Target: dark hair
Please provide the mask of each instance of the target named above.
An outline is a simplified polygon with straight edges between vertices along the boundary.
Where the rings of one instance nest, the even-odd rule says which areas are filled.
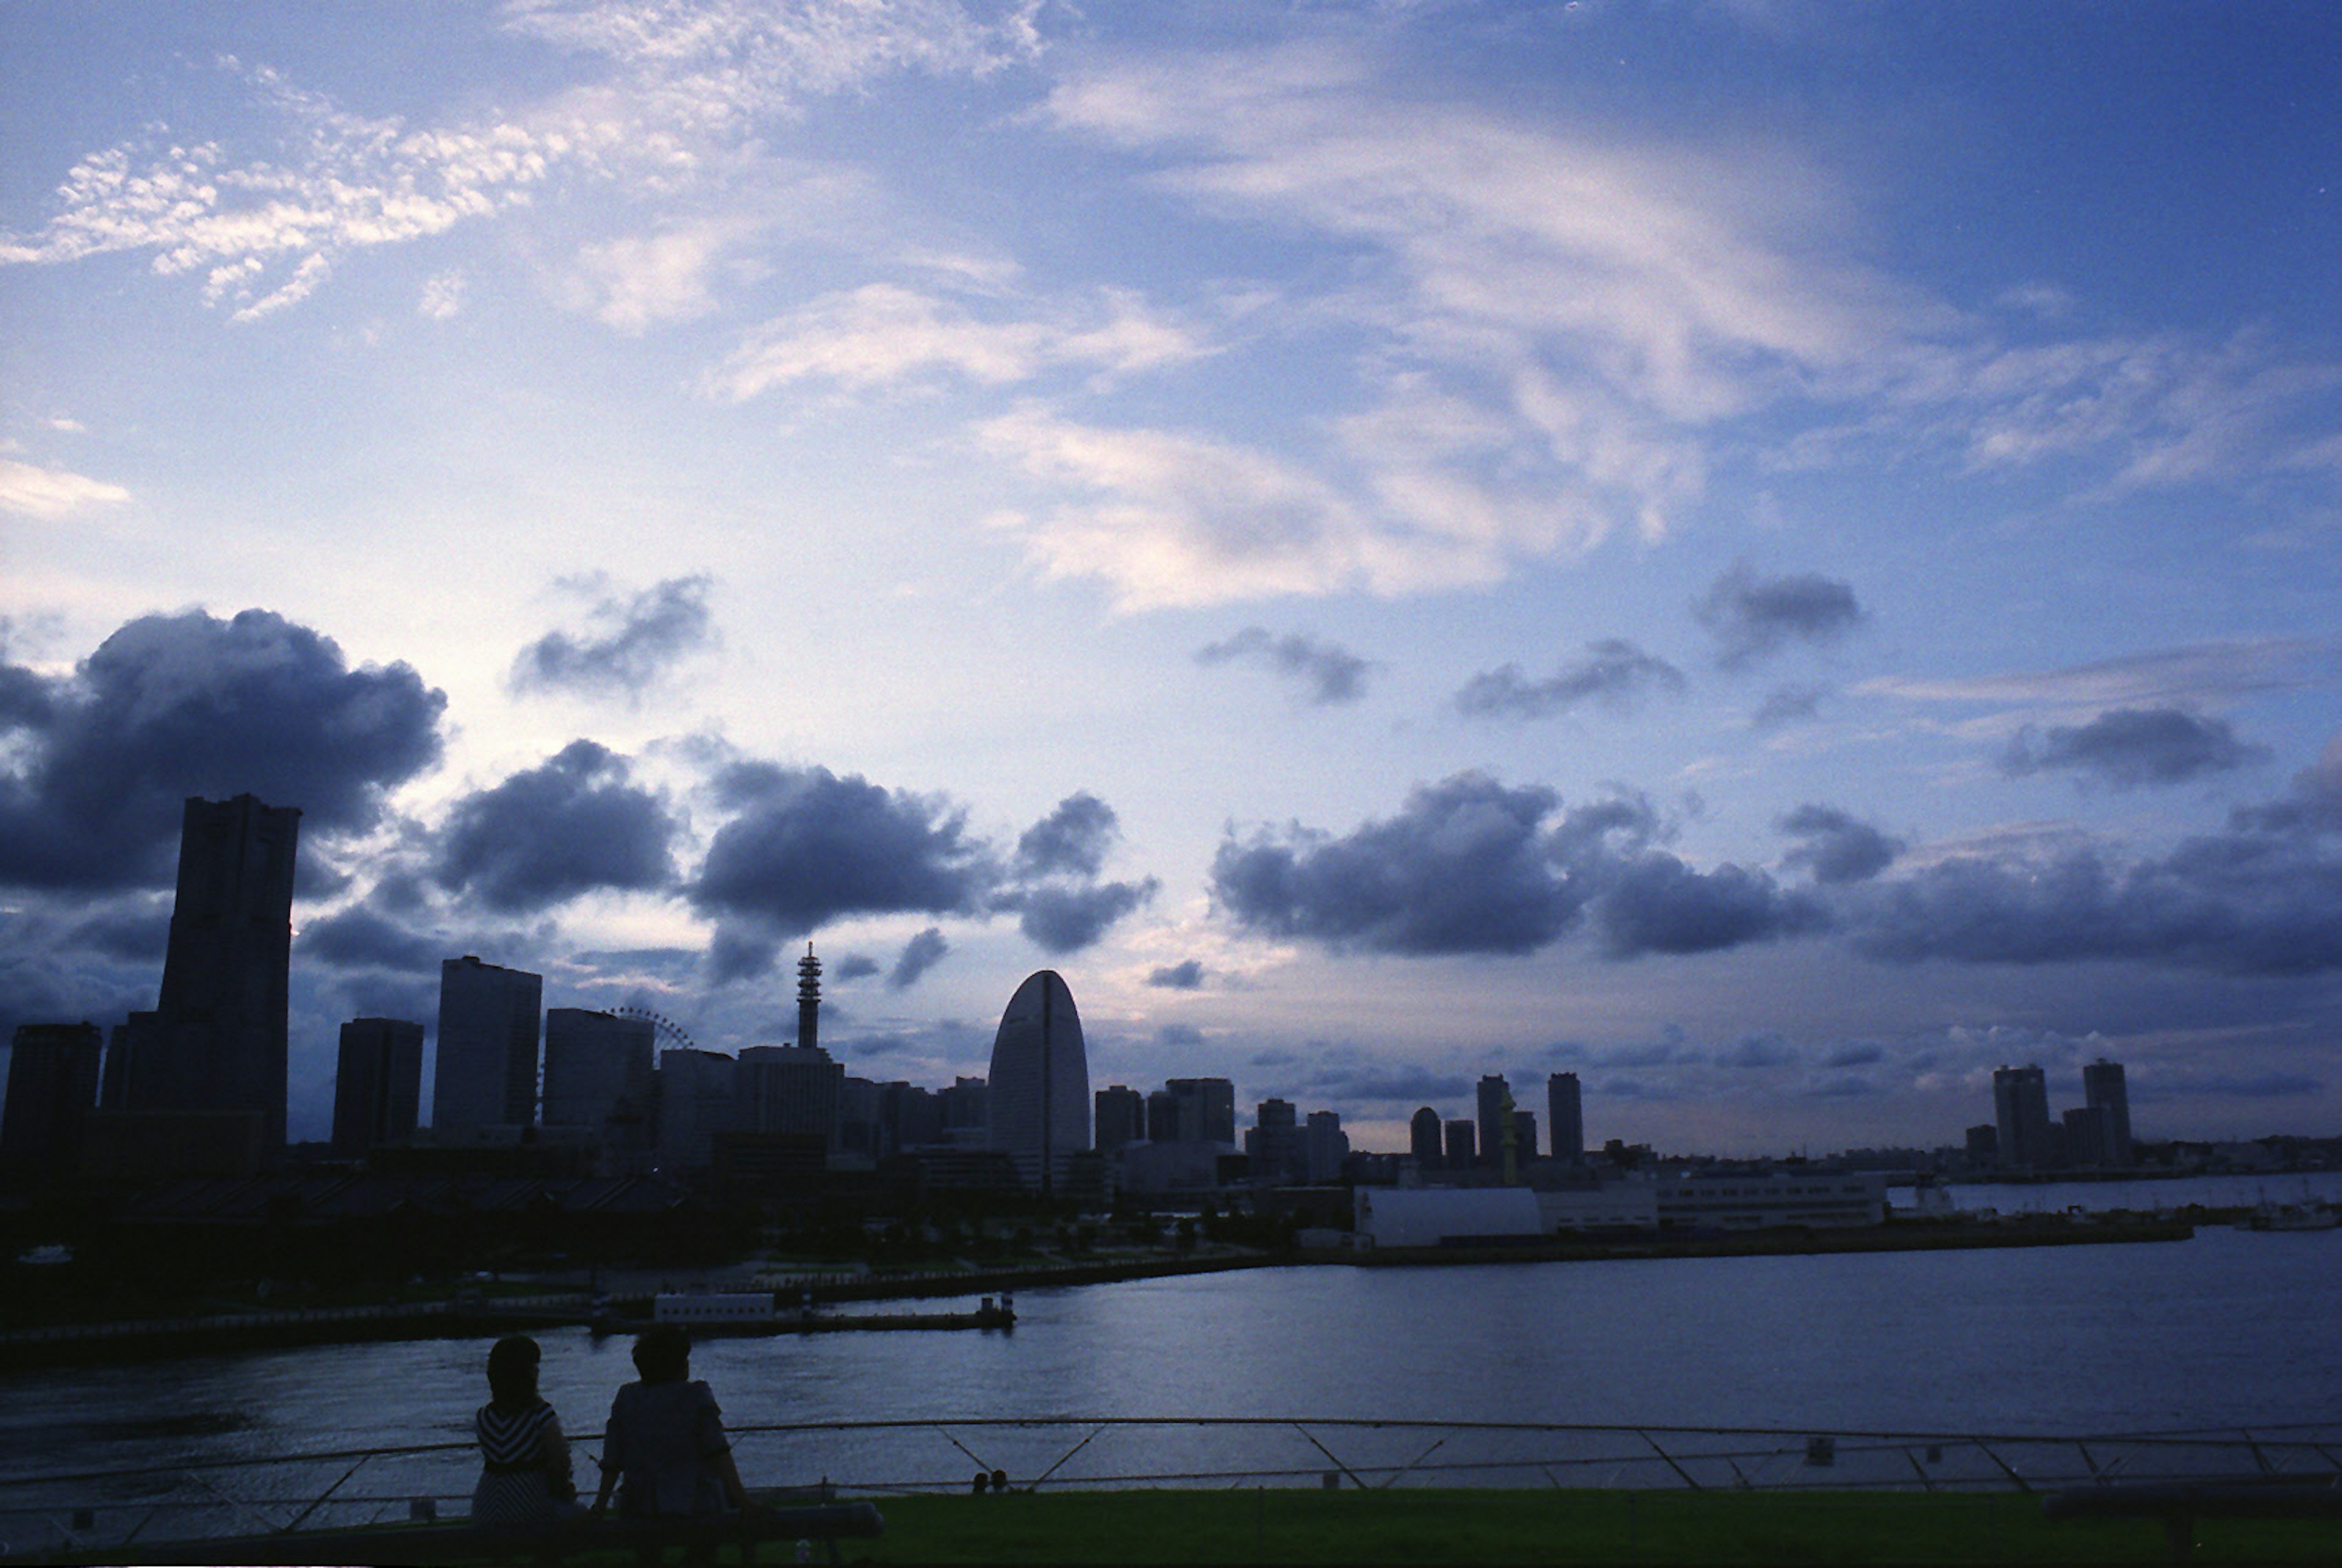
[[[676,1323],[656,1323],[637,1336],[631,1355],[645,1382],[656,1383],[680,1381],[687,1371],[692,1343],[686,1331]]]
[[[540,1348],[531,1337],[514,1333],[499,1339],[492,1348],[487,1360],[487,1375],[494,1403],[506,1405],[527,1404],[537,1399]]]

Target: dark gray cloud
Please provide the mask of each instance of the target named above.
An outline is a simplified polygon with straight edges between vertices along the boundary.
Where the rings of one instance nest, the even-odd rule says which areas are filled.
[[[886,978],[886,985],[896,990],[906,989],[914,984],[931,968],[950,953],[950,945],[938,927],[929,926],[910,938],[902,950]]]
[[[458,798],[449,813],[432,874],[441,886],[505,913],[535,910],[598,889],[650,890],[670,886],[676,876],[671,847],[680,827],[657,793],[629,784],[627,762],[592,741],[577,740],[539,767],[514,774],[497,785]]]
[[[837,983],[848,983],[879,974],[883,967],[875,958],[860,954],[849,954],[840,960],[831,971],[832,978]]]
[[[1780,1035],[1769,1033],[1747,1035],[1716,1053],[1713,1060],[1716,1065],[1740,1069],[1759,1069],[1788,1064],[1797,1060],[1797,1053]]]
[[[2207,1096],[2253,1099],[2291,1098],[2316,1094],[2323,1091],[2323,1081],[2305,1074],[2274,1072],[2253,1074],[2195,1074],[2142,1075],[2129,1085],[2130,1097],[2135,1101],[2150,1104]]]
[[[1061,801],[1052,813],[1020,835],[1016,851],[1016,870],[1024,876],[1063,875],[1096,876],[1102,868],[1106,854],[1118,834],[1116,815],[1106,803],[1087,792],[1078,792]]]
[[[1581,656],[1560,666],[1552,676],[1532,682],[1516,664],[1476,674],[1455,696],[1456,707],[1466,715],[1533,719],[1556,714],[1591,699],[1616,712],[1629,711],[1641,697],[1655,690],[1680,693],[1686,684],[1679,669],[1626,640],[1614,638],[1590,643]]]
[[[439,720],[446,700],[404,664],[350,669],[334,642],[267,611],[247,610],[225,622],[200,611],[143,617],[122,625],[68,676],[54,677],[0,664],[0,885],[85,889],[169,885],[185,799],[253,794],[272,805],[300,807],[304,838],[372,825],[385,791],[434,765],[440,754]]]
[[[565,689],[593,694],[638,696],[680,658],[712,643],[714,635],[706,599],[712,579],[700,575],[666,580],[631,597],[602,599],[590,612],[591,630],[550,632],[521,651],[511,672],[510,684],[517,691]]]
[[[412,932],[366,907],[357,906],[303,924],[295,953],[295,962],[316,962],[340,968],[372,968],[412,972],[434,972],[443,959],[455,955],[446,951],[445,944]]]
[[[826,922],[852,915],[903,913],[969,914],[982,906],[1002,874],[989,845],[966,833],[965,810],[947,802],[883,788],[853,774],[842,778],[821,767],[788,768],[765,763],[740,763],[725,769],[716,781],[717,795],[737,814],[715,834],[699,874],[687,889],[695,907],[734,926],[726,966],[754,956],[746,926],[762,927],[777,938],[806,934]]]
[[[1152,899],[1160,887],[1157,879],[1150,876],[1138,882],[1115,882],[1080,886],[1042,886],[1016,894],[1014,906],[1020,910],[1020,928],[1028,939],[1049,953],[1063,954],[1076,951],[1098,942],[1112,924]]]
[[[1843,884],[1868,880],[1887,869],[1906,844],[1837,808],[1807,803],[1783,817],[1777,824],[1781,831],[1803,841],[1783,855],[1785,864],[1806,867],[1818,884]]]
[[[1825,1066],[1834,1071],[1876,1064],[1883,1060],[1884,1050],[1874,1043],[1852,1043],[1834,1048],[1826,1058]]]
[[[1473,1081],[1460,1074],[1436,1073],[1418,1066],[1357,1062],[1328,1064],[1307,1074],[1307,1093],[1359,1104],[1454,1104],[1469,1101],[1476,1091]]]
[[[126,962],[160,964],[166,952],[171,911],[169,905],[141,898],[115,904],[81,920],[65,937],[65,946],[93,950]]]
[[[1465,774],[1414,791],[1396,817],[1366,824],[1345,838],[1299,827],[1224,841],[1215,857],[1211,884],[1217,902],[1242,925],[1272,935],[1317,941],[1331,947],[1413,954],[1527,953],[1557,940],[1593,907],[1607,956],[1701,952],[1821,928],[1826,923],[1821,907],[1802,894],[1783,893],[1767,875],[1728,864],[1703,874],[1649,844],[1661,827],[1647,800],[1623,796],[1562,812],[1559,796],[1540,785],[1509,789],[1479,774]]]
[[[2342,833],[2342,736],[2327,744],[2318,762],[2297,774],[2286,796],[2261,805],[2240,809],[2234,814],[2233,824],[2238,830],[2311,834]]]
[[[1276,637],[1261,626],[1247,626],[1226,639],[1198,650],[1194,658],[1206,667],[1237,661],[1257,664],[1301,682],[1306,700],[1315,706],[1355,702],[1363,696],[1370,663],[1341,646],[1296,633]]]
[[[1765,659],[1794,641],[1818,644],[1835,641],[1860,624],[1864,616],[1850,584],[1815,574],[1762,577],[1742,562],[1720,575],[1693,608],[1694,616],[1717,641],[1716,663],[1725,669],[1741,669]]]
[[[1769,693],[1753,716],[1752,723],[1757,729],[1771,729],[1817,716],[1821,701],[1829,694],[1828,688],[1818,686],[1785,686]]]
[[[1157,967],[1150,973],[1147,983],[1150,986],[1179,990],[1196,990],[1202,986],[1205,971],[1199,960],[1189,959],[1174,965]]]
[[[2239,741],[2227,721],[2198,717],[2177,708],[2110,710],[2080,726],[2024,727],[2003,752],[1999,765],[2013,777],[2061,768],[2088,774],[2118,789],[2181,783],[2207,774],[2231,771],[2267,759],[2267,749]]]
[[[757,977],[773,970],[785,935],[754,924],[720,923],[712,934],[707,953],[707,964],[710,985],[721,985],[738,980]]]
[[[1160,1044],[1177,1047],[1191,1047],[1202,1044],[1204,1041],[1202,1031],[1195,1025],[1176,1022],[1161,1024],[1156,1032],[1156,1042]]]

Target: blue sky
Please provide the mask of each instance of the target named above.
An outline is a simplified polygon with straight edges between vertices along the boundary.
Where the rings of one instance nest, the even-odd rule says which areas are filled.
[[[2342,947],[2342,345],[2330,279],[2342,238],[2342,40],[2321,5],[1922,7],[1735,4],[1124,7],[545,1],[311,7],[0,3],[0,1008],[108,1021],[153,1000],[179,796],[250,790],[307,813],[295,956],[295,1130],[323,1131],[335,1024],[359,1011],[431,1018],[437,959],[467,951],[544,972],[549,1004],[652,1004],[718,1049],[790,1033],[788,953],[810,936],[831,968],[826,1039],[857,1074],[936,1083],[982,1067],[999,1008],[1026,972],[1058,967],[1081,1002],[1100,1084],[1211,1073],[1343,1114],[1367,1145],[1396,1146],[1416,1104],[1461,1114],[1482,1072],[1581,1074],[1589,1135],[1736,1151],[1948,1141],[1987,1114],[1993,1065],[2038,1060],[2067,1104],[2094,1055],[2128,1063],[2143,1135],[2334,1130]]]

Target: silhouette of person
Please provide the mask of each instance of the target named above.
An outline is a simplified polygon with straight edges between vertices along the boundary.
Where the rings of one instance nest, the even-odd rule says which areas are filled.
[[[621,1386],[613,1401],[600,1460],[602,1483],[592,1513],[602,1517],[616,1490],[622,1516],[642,1519],[705,1517],[747,1504],[715,1397],[705,1381],[688,1381],[689,1336],[678,1324],[656,1324],[637,1337],[632,1355],[642,1380]]]
[[[482,1525],[521,1525],[552,1523],[578,1513],[568,1444],[555,1412],[537,1393],[541,1348],[526,1335],[513,1334],[495,1342],[485,1365],[492,1399],[475,1413],[475,1427],[484,1468],[472,1498],[471,1520]]]

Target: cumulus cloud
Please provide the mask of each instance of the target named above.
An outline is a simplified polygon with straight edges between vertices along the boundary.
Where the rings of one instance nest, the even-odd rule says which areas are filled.
[[[1079,886],[1040,886],[1015,894],[1014,906],[1020,910],[1019,928],[1034,944],[1053,954],[1070,953],[1096,944],[1111,925],[1151,900],[1159,890],[1160,883],[1151,876],[1136,882],[1112,882]]]
[[[1257,625],[1247,626],[1229,637],[1197,650],[1195,662],[1206,667],[1238,661],[1256,664],[1298,681],[1304,686],[1306,700],[1315,706],[1355,702],[1363,696],[1369,663],[1339,645],[1299,633],[1276,636]]]
[[[1021,834],[1016,851],[1016,868],[1020,874],[1030,876],[1059,874],[1095,876],[1102,868],[1106,857],[1119,832],[1116,814],[1107,804],[1084,790],[1064,798],[1051,814]]]
[[[1153,987],[1180,990],[1198,990],[1203,984],[1205,970],[1200,961],[1188,958],[1176,964],[1158,967],[1150,972],[1146,983]]]
[[[0,664],[0,884],[91,888],[166,884],[186,796],[225,798],[247,792],[272,804],[301,808],[304,836],[366,829],[376,820],[385,793],[435,764],[440,754],[439,720],[446,700],[404,664],[351,669],[333,641],[266,611],[248,610],[223,622],[199,610],[136,619],[116,630],[69,675],[54,677]]]
[[[339,968],[377,969],[419,973],[434,972],[447,954],[443,944],[403,927],[373,910],[360,905],[305,923],[298,933],[296,961],[317,962]]]
[[[1808,869],[1817,883],[1828,884],[1861,882],[1886,871],[1906,844],[1834,807],[1807,803],[1778,820],[1779,830],[1803,841],[1783,855],[1784,864]]]
[[[2108,710],[2081,726],[2024,727],[2011,741],[1999,758],[2002,770],[2014,777],[2058,769],[2087,774],[2117,789],[2180,783],[2211,773],[2232,771],[2267,758],[2267,749],[2240,741],[2227,720],[2200,717],[2176,708]]]
[[[595,890],[655,890],[670,886],[676,877],[671,849],[680,825],[656,793],[630,784],[628,762],[592,741],[577,740],[539,767],[514,774],[497,785],[460,797],[448,812],[433,874],[441,886],[505,914],[537,910]]]
[[[905,945],[886,978],[887,986],[898,990],[906,989],[916,983],[925,974],[950,953],[950,945],[938,927],[930,926],[915,934]]]
[[[95,507],[125,504],[131,497],[124,487],[64,470],[47,468],[0,456],[0,510],[43,520],[56,520]]]
[[[1612,638],[1590,643],[1582,657],[1564,664],[1552,676],[1532,682],[1515,664],[1477,674],[1456,694],[1456,705],[1465,715],[1527,718],[1546,717],[1592,699],[1616,712],[1628,712],[1642,696],[1654,689],[1680,693],[1686,684],[1678,669],[1626,640]]]
[[[1817,686],[1784,686],[1768,694],[1750,721],[1756,729],[1771,729],[1816,717],[1823,698],[1828,694],[1827,688]]]
[[[1815,574],[1761,577],[1744,562],[1723,573],[1693,608],[1694,616],[1717,641],[1716,663],[1725,669],[1740,669],[1767,658],[1793,642],[1822,644],[1837,640],[1862,622],[1863,614],[1850,584]]]
[[[1604,952],[1613,958],[1704,953],[1825,930],[1832,924],[1827,907],[1807,894],[1782,890],[1767,874],[1727,863],[1701,873],[1664,851],[1649,851],[1623,861],[1610,871],[1596,909]]]
[[[629,597],[606,597],[594,605],[589,614],[590,631],[551,631],[521,651],[511,672],[512,687],[519,691],[566,689],[594,694],[636,698],[685,655],[711,644],[715,637],[706,602],[712,579],[697,575],[666,580]]]
[[[2327,744],[2317,762],[2297,774],[2287,795],[2261,805],[2239,809],[2235,814],[2235,824],[2240,828],[2276,832],[2342,833],[2342,735]]]
[[[831,971],[832,979],[838,983],[848,983],[880,974],[883,968],[875,959],[866,954],[849,954],[837,963]]]

